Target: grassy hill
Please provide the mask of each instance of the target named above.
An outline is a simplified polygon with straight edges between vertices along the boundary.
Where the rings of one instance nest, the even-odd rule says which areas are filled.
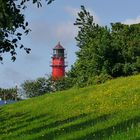
[[[46,94],[46,95],[19,102],[11,105],[6,105],[0,108],[0,140],[140,140],[140,75],[125,78],[121,78],[114,80],[109,81],[104,84],[93,86],[88,87],[80,89],[72,89],[65,91],[52,94]]]

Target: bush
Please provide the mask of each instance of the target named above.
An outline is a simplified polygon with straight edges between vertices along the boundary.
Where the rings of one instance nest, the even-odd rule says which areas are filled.
[[[88,85],[97,84],[103,83],[108,80],[111,80],[113,78],[109,75],[107,74],[103,74],[103,73],[99,75],[94,77],[89,78],[88,82],[87,83]]]

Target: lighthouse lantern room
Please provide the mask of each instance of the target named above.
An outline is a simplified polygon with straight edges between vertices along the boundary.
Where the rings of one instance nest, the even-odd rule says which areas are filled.
[[[53,48],[52,63],[51,61],[52,73],[52,78],[53,80],[57,80],[65,76],[65,66],[66,68],[65,61],[65,57],[66,59],[65,54],[65,49],[61,46],[60,42]]]

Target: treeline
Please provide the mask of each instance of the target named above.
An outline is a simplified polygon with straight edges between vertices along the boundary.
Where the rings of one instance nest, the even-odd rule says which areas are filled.
[[[126,76],[135,74],[140,72],[140,24],[129,25],[125,25],[120,23],[111,23],[111,28],[100,26],[99,25],[94,23],[93,15],[92,17],[89,12],[83,7],[85,6],[81,6],[81,10],[78,14],[78,18],[77,18],[75,23],[74,23],[79,29],[79,31],[77,37],[76,36],[77,45],[79,49],[77,53],[76,52],[77,58],[77,59],[75,63],[72,67],[68,74],[68,77],[70,77],[73,83],[73,85],[77,85],[82,87],[90,84],[103,82],[108,79],[117,77],[122,76]]]
[[[17,95],[17,91],[16,88],[10,88],[8,89],[0,88],[0,96],[1,100],[17,100],[18,99]]]
[[[34,80],[25,80],[21,85],[14,87],[16,88],[11,88],[3,89],[5,88],[0,88],[0,96],[1,100],[6,100],[4,101],[10,100],[18,101],[16,100],[18,100],[30,98],[42,95],[48,93],[52,93],[58,91],[64,90],[69,88],[72,87],[71,82],[67,76],[67,78],[63,78],[56,81],[53,81],[51,77],[51,76],[47,77],[40,77]]]
[[[51,77],[51,76],[49,77],[42,77],[38,78],[35,80],[28,80],[24,81],[21,85],[21,87],[23,90],[23,94],[26,95],[26,98],[29,98],[41,95],[48,93],[52,93],[58,91],[64,90],[69,88],[73,85],[71,85],[69,79],[67,78],[63,78],[56,81],[53,81]]]

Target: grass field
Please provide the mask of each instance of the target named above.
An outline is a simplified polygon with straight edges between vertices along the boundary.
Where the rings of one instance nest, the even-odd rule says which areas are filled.
[[[2,106],[0,108],[0,140],[140,140],[140,75],[124,78],[120,78],[113,80],[109,81],[104,84],[78,89],[71,89],[66,91],[49,94],[19,102],[14,104]]]

